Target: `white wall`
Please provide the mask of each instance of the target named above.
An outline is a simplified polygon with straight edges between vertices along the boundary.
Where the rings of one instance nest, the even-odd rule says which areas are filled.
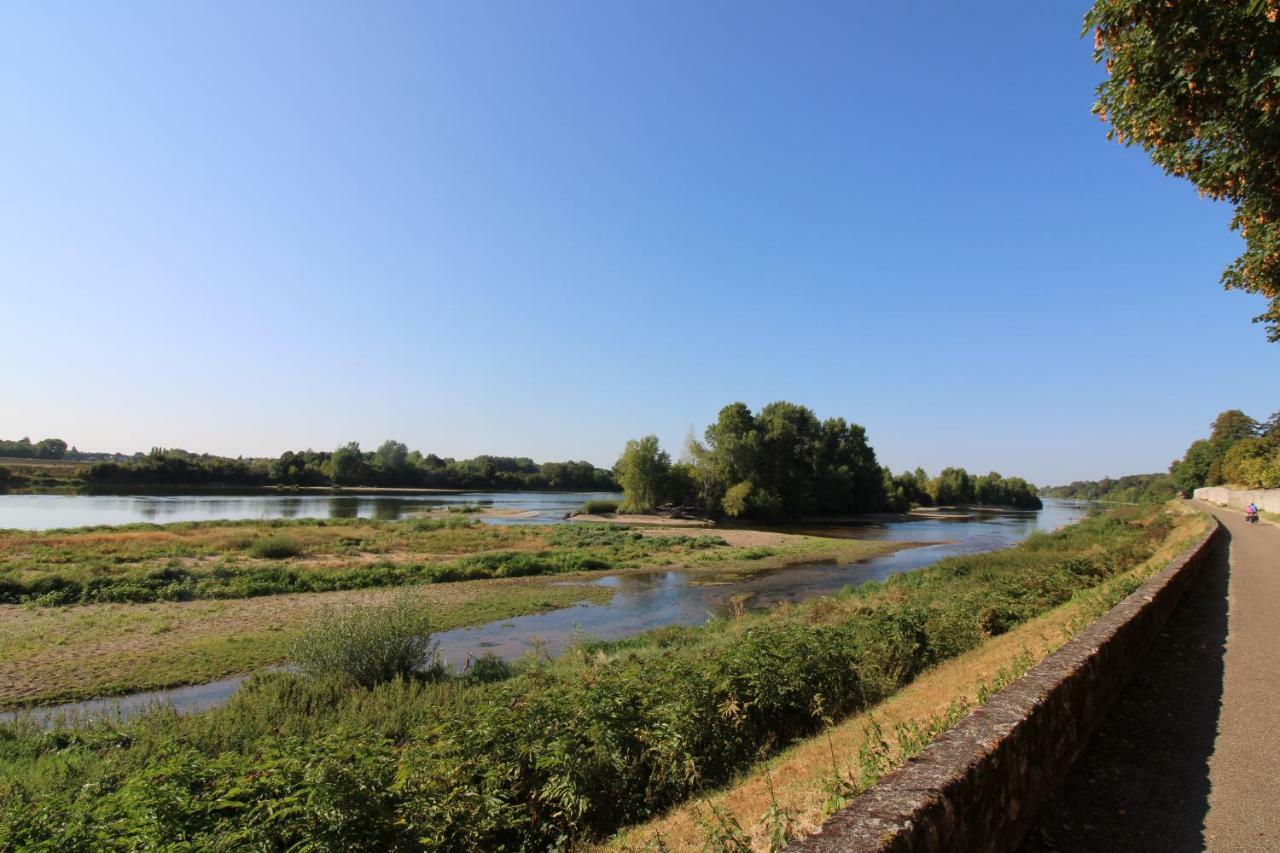
[[[1280,489],[1233,490],[1222,487],[1204,487],[1194,490],[1194,497],[1220,506],[1242,508],[1252,501],[1260,510],[1280,514]]]

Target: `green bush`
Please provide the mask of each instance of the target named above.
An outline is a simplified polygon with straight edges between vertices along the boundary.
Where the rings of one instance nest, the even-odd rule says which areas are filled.
[[[303,548],[293,539],[283,536],[269,536],[252,541],[249,547],[249,553],[254,557],[277,560],[295,557],[303,554]]]
[[[342,610],[327,607],[316,624],[294,641],[289,655],[302,673],[317,678],[339,678],[366,688],[398,678],[438,677],[443,670],[431,638],[430,620],[422,601],[410,594],[402,594],[385,603]]]
[[[584,501],[579,511],[582,514],[608,514],[617,513],[619,506],[619,501],[600,499],[592,499]]]
[[[473,527],[480,523],[477,520],[463,515],[452,515],[443,517],[414,518],[401,523],[414,532],[425,532],[448,529],[456,529]]]
[[[514,674],[515,670],[511,665],[493,653],[486,653],[472,661],[466,672],[466,678],[475,683],[491,683],[508,679]]]

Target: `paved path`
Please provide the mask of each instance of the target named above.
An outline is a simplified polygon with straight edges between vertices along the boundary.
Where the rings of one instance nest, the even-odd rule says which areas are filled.
[[[1143,667],[1112,710],[1054,800],[1040,814],[1022,849],[1026,853],[1045,851],[1280,851],[1280,528],[1264,523],[1247,525],[1239,511],[1208,507],[1225,526],[1230,538],[1202,570]]]

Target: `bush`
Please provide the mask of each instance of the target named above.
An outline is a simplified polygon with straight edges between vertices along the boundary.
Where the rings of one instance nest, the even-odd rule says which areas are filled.
[[[584,501],[579,511],[582,514],[606,514],[617,513],[619,506],[619,502],[611,500],[595,499]]]
[[[476,683],[489,683],[506,680],[514,674],[515,670],[511,665],[493,653],[486,653],[472,661],[466,673],[467,679]]]
[[[463,514],[456,514],[443,517],[427,517],[410,519],[402,523],[411,530],[419,532],[426,532],[438,530],[467,528],[477,525],[478,521]]]
[[[268,536],[252,542],[249,548],[249,553],[255,557],[267,559],[285,559],[301,555],[303,551],[301,545],[291,538],[283,536]]]
[[[339,678],[367,688],[396,679],[435,678],[443,674],[443,668],[431,638],[430,620],[422,600],[412,594],[403,594],[385,603],[339,611],[327,607],[317,624],[294,641],[290,656],[303,674],[318,678]]]

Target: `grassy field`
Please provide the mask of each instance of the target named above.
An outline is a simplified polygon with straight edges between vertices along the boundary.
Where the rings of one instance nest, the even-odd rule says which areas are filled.
[[[0,709],[201,683],[283,662],[289,640],[330,606],[361,606],[387,599],[390,589],[373,589],[224,600],[46,607],[0,605]],[[515,578],[422,587],[435,630],[445,630],[568,606],[580,601],[607,602],[612,592],[586,584],[554,585],[551,578]]]
[[[267,595],[636,568],[677,567],[690,569],[759,570],[801,560],[853,560],[892,550],[900,545],[741,531],[669,531],[583,524],[531,526],[484,525],[462,514],[384,523],[365,519],[181,523],[39,532],[0,531],[0,602],[55,605],[241,598]]]
[[[344,682],[278,673],[254,677],[224,708],[184,718],[160,711],[124,724],[105,723],[74,731],[41,732],[22,726],[0,726],[0,847],[47,846],[73,849],[182,843],[197,847],[277,849],[303,843],[318,849],[532,849],[581,847],[643,822],[750,775],[766,759],[888,699],[917,680],[1074,601],[1081,621],[1129,590],[1182,532],[1180,517],[1154,508],[1093,518],[1002,552],[955,558],[848,593],[694,628],[668,628],[613,643],[584,643],[552,662],[528,661],[490,684],[456,677],[428,683],[392,681],[367,690]],[[956,714],[954,710],[906,732],[916,746]],[[769,834],[795,822],[774,802]],[[863,762],[876,769],[892,762],[896,754],[888,747]],[[840,771],[848,754],[838,753],[825,772]],[[732,824],[717,821],[720,842],[732,834]],[[861,775],[836,793],[851,794]]]
[[[893,550],[899,545],[742,531],[674,535],[654,528],[641,532],[581,525],[497,527],[476,524],[455,514],[442,525],[375,521],[202,523],[30,533],[0,533],[0,588],[24,604],[0,604],[0,708],[32,705],[203,682],[281,662],[289,638],[329,605],[356,605],[385,599],[387,583],[420,581],[437,629],[443,630],[567,606],[581,600],[605,602],[612,593],[585,583],[603,572],[679,567],[724,576],[810,560],[851,561]],[[440,576],[421,569],[466,566],[483,579],[440,583]],[[345,586],[322,592],[288,592],[284,590]],[[529,577],[501,577],[508,569]]]

